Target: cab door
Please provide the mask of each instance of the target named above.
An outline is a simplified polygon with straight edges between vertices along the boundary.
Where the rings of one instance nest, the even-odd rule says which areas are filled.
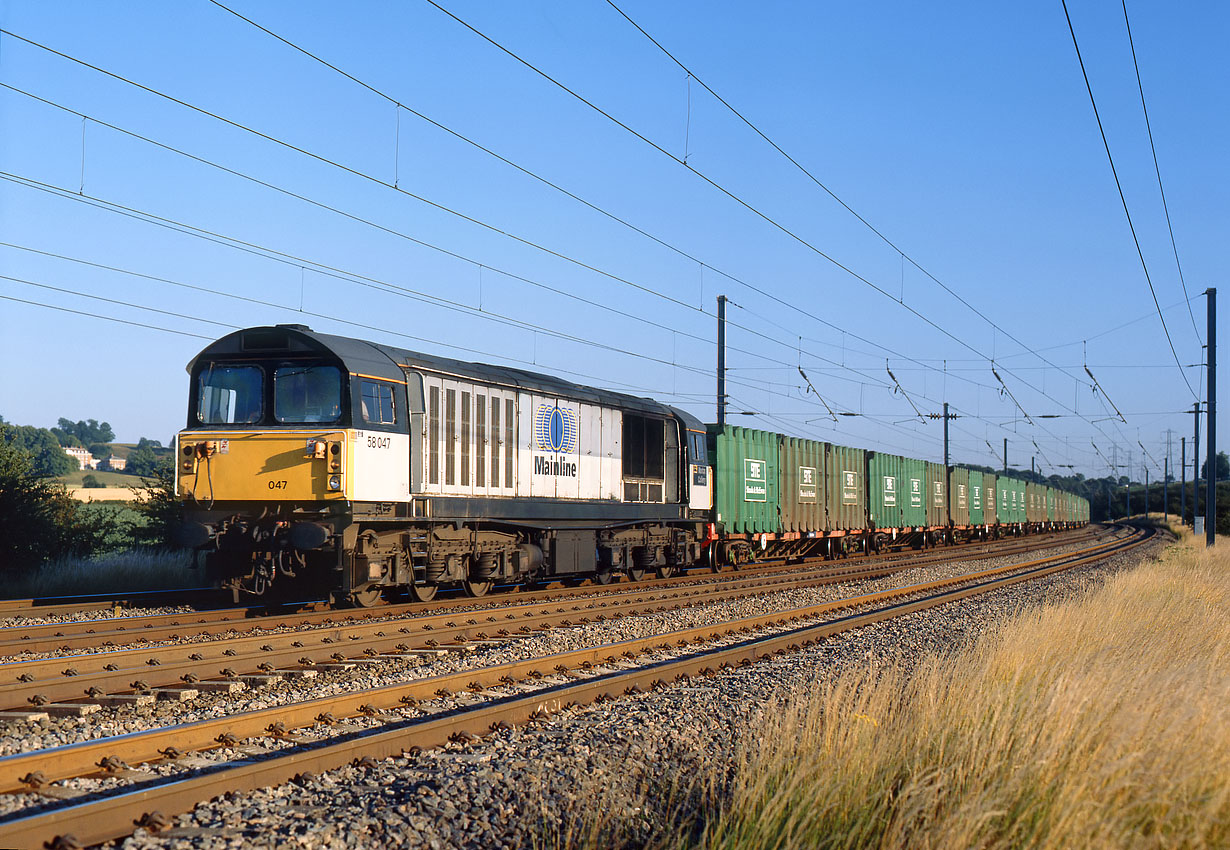
[[[687,465],[689,489],[688,507],[693,510],[710,510],[713,506],[713,470],[708,464],[706,445],[706,436],[703,432],[685,431],[687,438]]]

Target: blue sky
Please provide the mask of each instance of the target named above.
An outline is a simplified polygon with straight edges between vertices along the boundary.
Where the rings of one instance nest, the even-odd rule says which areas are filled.
[[[713,421],[715,297],[728,295],[731,419],[742,424],[935,460],[942,454],[940,423],[915,416],[953,405],[952,460],[999,466],[1005,436],[1011,465],[1103,475],[1112,456],[1142,477],[1140,442],[1160,467],[1167,431],[1191,437],[1193,399],[1170,352],[1128,228],[1060,4],[621,3],[624,12],[885,237],[880,237],[772,148],[603,1],[439,4],[588,102],[591,107],[430,4],[227,2],[230,8],[377,90],[360,85],[206,0],[173,3],[6,2],[0,11],[0,297],[0,330],[0,414],[10,421],[51,426],[59,416],[110,420],[121,440],[166,439],[185,422],[186,364],[208,340],[239,326],[287,322],[465,359],[509,363],[667,401]],[[1073,0],[1069,9],[1143,252],[1181,364],[1200,363],[1206,290],[1223,277],[1230,193],[1225,3],[1129,3],[1132,30],[1191,312],[1184,298],[1157,185],[1120,4]],[[183,102],[177,103],[18,39],[18,35]],[[1128,421],[1109,420],[1108,396]],[[1186,369],[1202,399],[1201,369]]]

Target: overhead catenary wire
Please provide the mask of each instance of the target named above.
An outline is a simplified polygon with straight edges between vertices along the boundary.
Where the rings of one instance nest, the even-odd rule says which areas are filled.
[[[932,370],[937,372],[940,370],[936,369],[934,369]],[[783,367],[780,368],[788,368],[783,366]],[[850,370],[853,371],[858,371],[856,370]],[[844,368],[846,367],[841,367]],[[93,138],[92,136],[91,138]],[[872,344],[874,344],[873,342]],[[895,381],[895,378],[894,379]]]
[[[1125,26],[1129,42],[1140,99],[1161,199],[1176,267],[1195,335],[1198,341],[1203,345],[1203,339],[1191,307],[1191,298],[1188,293],[1177,247],[1155,146],[1145,97],[1125,0],[1121,0],[1124,14]]]
[[[784,149],[756,124],[700,78],[692,68],[686,65],[611,0],[605,0],[613,9],[675,64],[688,75],[689,79],[695,81],[744,124],[792,165],[901,257],[903,263],[908,262],[990,326],[1021,347],[1023,354],[1032,354],[1051,366],[1050,361],[993,320],[928,270],[840,197],[825,183]],[[898,302],[902,303],[903,299],[897,297]]]
[[[509,235],[500,229],[477,220],[463,213],[459,213],[448,208],[399,189],[376,177],[362,173],[328,159],[255,130],[237,122],[232,121],[207,110],[202,109],[179,99],[142,84],[137,83],[119,75],[53,49],[12,33],[8,34],[27,43],[84,66],[151,93],[235,127],[252,133],[268,140],[317,159],[328,164],[333,165],[351,173],[355,174],[420,200],[445,211],[459,216],[464,219],[504,234]],[[85,115],[77,111],[13,87],[7,86],[12,90],[66,111],[72,114],[81,116],[83,119],[88,118],[103,126],[107,126],[120,132],[125,133],[148,143],[159,146],[204,163],[218,168],[222,170],[253,181],[260,185],[279,191],[306,202],[314,204],[336,213],[353,218],[361,222],[387,231],[429,248],[441,251],[447,255],[456,257],[475,264],[481,267],[485,265],[476,260],[461,256],[454,252],[424,242],[413,237],[361,218],[305,197],[296,193],[241,173],[170,146],[168,146],[144,136]],[[522,280],[533,285],[539,286],[553,292],[585,302],[603,309],[612,309],[604,304],[599,304],[588,299],[584,299],[571,293],[533,281],[500,269],[495,269],[511,278],[517,280]],[[542,249],[549,253],[567,260],[604,275],[618,282],[622,282],[653,294],[660,294],[654,290],[626,281],[622,278],[591,266],[582,262],[555,252],[550,249]],[[812,316],[807,311],[803,311],[795,305],[788,304],[780,299],[754,286],[745,284],[755,291],[789,306],[805,315]],[[937,326],[936,327],[958,342],[973,351],[972,347]],[[750,329],[745,329],[763,338],[781,344],[781,342],[769,336],[758,333]],[[1040,390],[1018,376],[1013,375],[1026,386],[1036,391],[1041,392]],[[868,340],[864,340],[877,347],[896,353],[886,348]],[[651,324],[656,324],[637,316],[628,316]],[[675,303],[684,304],[679,301],[668,296],[662,296]],[[765,357],[758,352],[744,352],[760,357]],[[532,247],[537,247],[533,242],[526,242]],[[695,310],[689,303],[683,305]],[[622,311],[613,311],[626,316]],[[817,317],[812,317],[819,321],[825,321]],[[8,33],[8,30],[0,30],[0,32]],[[1047,396],[1050,400],[1055,401],[1053,397]],[[702,308],[699,312],[706,312]]]
[[[108,122],[104,122],[90,116],[87,116],[75,110],[21,90],[0,82],[0,86],[9,88],[17,93],[25,95],[45,104],[61,109],[75,115],[80,115],[84,118],[94,121],[100,125],[134,137],[142,141],[164,148],[198,162],[218,168],[223,171],[252,181],[258,184],[284,193],[301,200],[323,207],[331,212],[335,212],[363,223],[371,225],[387,232],[391,232],[409,239],[417,244],[425,244],[425,247],[434,247],[406,234],[391,230],[377,223],[370,222],[347,212],[338,210],[328,205],[323,205],[313,200],[299,194],[283,188],[275,186],[264,181],[250,176],[213,162],[157,141],[117,126]],[[592,344],[587,340],[583,340],[577,337],[570,335],[562,335],[557,332],[550,331],[538,328],[544,332],[548,332],[561,338],[571,339],[571,341]],[[597,347],[616,351],[634,356],[640,356],[633,352],[615,347],[603,346],[600,344],[593,344]],[[476,264],[482,265],[478,261],[457,254],[446,249],[442,249],[445,253]],[[526,279],[500,269],[494,269],[517,279],[526,280]],[[770,360],[773,359],[756,352],[742,352]],[[647,357],[647,359],[666,365],[666,361],[656,358],[651,358]],[[685,334],[705,342],[709,342],[708,338],[700,337],[693,335]],[[693,371],[703,373],[703,371],[695,367],[683,367]],[[866,373],[859,372],[849,367],[844,367],[856,372],[861,375],[870,378]],[[491,318],[490,314],[484,314],[480,309],[479,314],[486,318]],[[586,299],[582,299],[577,296],[572,296],[588,303],[596,303]],[[888,388],[888,384],[878,383],[874,385]],[[758,336],[765,336],[750,329],[746,329],[753,333],[757,333]],[[79,198],[85,194],[79,191],[76,196]],[[429,296],[432,300],[441,301],[435,296]],[[474,310],[465,304],[465,309],[469,311]],[[63,188],[57,187],[62,192],[67,192]],[[844,380],[850,380],[841,376],[837,376]],[[662,326],[655,323],[650,323],[660,327]],[[394,286],[386,282],[386,286]],[[826,362],[837,364],[831,360]],[[784,363],[784,361],[774,361],[780,363]],[[393,287],[395,288],[404,289],[403,287]],[[536,285],[536,282],[528,281]],[[594,306],[606,306],[596,304]],[[621,315],[627,315],[620,311]],[[552,288],[552,291],[558,291]],[[743,351],[740,349],[732,349],[737,350]],[[828,360],[821,357],[820,359]],[[526,323],[518,323],[523,325]],[[735,325],[739,327],[744,326]]]
[[[526,245],[604,276],[614,281],[640,290],[648,294],[662,298],[673,304],[697,311],[711,317],[708,311],[662,293],[657,290],[628,280],[549,248],[516,236],[476,218],[406,190],[375,176],[350,167],[296,145],[292,144],[244,124],[230,119],[149,86],[133,80],[5,29],[0,28],[0,33],[8,35],[25,43],[102,74],[193,111],[312,158],[323,163],[376,183],[474,224],[521,242]],[[521,167],[507,159],[438,123],[328,62],[301,48],[277,34],[224,6],[214,0],[209,1],[258,28],[369,90],[379,95],[400,108],[419,116],[448,132],[472,144],[502,161],[538,179],[578,201],[666,247],[731,280],[783,304],[828,327],[847,333],[846,329],[840,328],[836,325],[773,296],[755,285],[734,276],[660,239],[593,204]],[[271,189],[282,192],[303,201],[317,205],[336,213],[344,215],[348,214],[290,191],[194,155],[118,126],[84,114],[79,111],[7,84],[0,84],[13,91],[98,124],[198,161],[252,181]],[[491,269],[512,278],[602,309],[664,329],[661,325],[643,317],[614,309],[606,305],[513,273],[503,269]],[[389,230],[394,233],[426,247],[474,264],[480,267],[492,267],[481,262],[399,232]],[[918,360],[901,354],[894,350],[856,334],[849,334],[855,338],[895,356],[937,371]],[[727,320],[728,324],[746,331],[769,342],[790,347],[777,338]],[[711,340],[684,332],[685,336],[712,344]],[[382,226],[350,215],[361,223],[390,230]],[[758,352],[741,351],[754,356],[768,358]],[[805,338],[813,342],[820,342],[810,338]],[[866,377],[871,378],[865,373],[859,373]]]
[[[684,168],[715,189],[774,228],[893,302],[960,346],[974,353],[981,353],[975,347],[913,307],[900,302],[896,296],[835,258],[788,228],[769,215],[704,173],[683,162],[679,157],[610,114],[574,90],[433,0],[425,0],[432,6],[520,64],[576,99]],[[752,287],[753,291],[781,305],[814,319],[818,318],[802,308],[758,287]],[[1046,392],[1015,375],[1025,386],[1061,404]]]
[[[596,308],[707,344],[714,344],[710,338],[656,322],[641,315],[618,309],[606,303],[587,298],[469,257],[418,238],[213,161],[143,135],[0,81],[1,87],[107,128],[288,196],[457,259]],[[30,44],[86,66],[233,126],[404,194],[535,248],[648,294],[659,297],[673,304],[711,316],[707,311],[563,254],[517,237],[477,219],[396,187],[376,177],[366,174],[180,100],[19,36],[14,36]],[[774,344],[792,347],[774,337],[736,323],[728,323]],[[733,348],[731,350],[785,365],[786,361],[774,360],[763,353]]]
[[[1,241],[0,246],[26,251],[54,258],[213,295],[234,299],[264,307],[281,309],[291,313],[330,320],[346,325],[476,355],[541,368],[541,364],[499,352],[493,352],[408,333],[394,329],[346,319],[333,313],[327,314],[275,303],[136,271]],[[19,282],[103,301],[109,301],[136,309],[238,329],[237,325],[218,322],[197,316],[175,313],[129,302],[122,302],[74,291],[13,279]],[[625,383],[559,366],[553,368],[558,372],[662,395],[681,395],[675,393],[650,390],[642,386]],[[699,367],[676,363],[672,364],[686,371],[708,376],[708,371]],[[732,380],[734,385],[763,390],[761,385]],[[793,395],[769,390],[771,395],[797,400]],[[625,349],[619,353],[632,354]],[[683,394],[679,397],[691,396],[696,394]]]
[[[69,308],[57,305],[23,299],[5,295],[0,295],[0,299],[11,302],[72,314],[89,318],[137,327],[209,341],[212,337],[154,325]]]
[[[1069,30],[1090,101],[1119,196],[1148,286],[1163,330],[1181,377],[1194,398],[1199,402],[1199,396],[1192,387],[1183,368],[1164,318],[1157,296],[1122,187],[1097,106],[1068,9],[1065,0],[1061,0]]]

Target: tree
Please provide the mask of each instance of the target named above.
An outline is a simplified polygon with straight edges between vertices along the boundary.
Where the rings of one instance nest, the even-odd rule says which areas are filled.
[[[83,476],[82,483],[82,487],[87,488],[102,488],[106,486],[93,474],[87,474]]]
[[[1216,461],[1216,480],[1221,481],[1226,480],[1230,480],[1230,459],[1225,452],[1218,451]],[[1207,460],[1202,464],[1201,473],[1201,479],[1208,479],[1208,462]]]
[[[157,441],[148,441],[143,439],[141,444],[129,453],[124,471],[129,474],[146,477],[155,476],[162,469],[171,467],[172,460],[169,455],[159,455],[154,449],[153,445]]]
[[[113,453],[109,444],[100,442],[96,442],[88,445],[88,451],[98,460],[108,457]]]
[[[66,475],[78,468],[76,461],[65,453],[59,442],[50,430],[33,427],[34,426],[0,425],[0,441],[16,449],[24,451],[31,457],[31,474],[39,478],[52,478]]]
[[[158,449],[162,448],[161,442],[156,440],[152,440],[144,437],[140,437],[137,448],[145,448]]]
[[[75,423],[61,416],[57,423],[57,427],[53,431],[61,441],[63,445],[70,445],[62,441],[66,438],[70,438],[80,445],[87,445],[91,443],[109,443],[114,440],[115,435],[109,423],[105,422],[99,423],[96,419],[82,420]]]

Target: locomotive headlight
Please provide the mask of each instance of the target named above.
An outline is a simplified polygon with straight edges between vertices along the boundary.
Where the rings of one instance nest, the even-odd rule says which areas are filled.
[[[337,491],[341,490],[342,484],[342,479],[340,474],[335,474],[328,477],[328,488],[332,491]]]

